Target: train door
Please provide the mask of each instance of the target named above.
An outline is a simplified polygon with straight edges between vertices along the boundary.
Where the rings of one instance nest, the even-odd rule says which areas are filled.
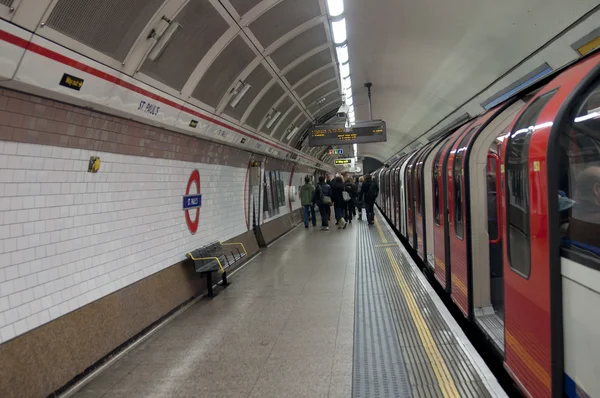
[[[434,218],[434,209],[436,205],[434,198],[439,196],[439,193],[433,193],[434,188],[440,189],[433,177],[434,164],[439,160],[438,154],[440,149],[450,137],[447,138],[436,142],[432,147],[429,155],[425,161],[424,165],[423,174],[425,218],[425,241],[427,264],[433,271],[435,269],[433,227],[435,221]]]
[[[406,237],[408,242],[411,247],[415,248],[414,241],[414,190],[413,171],[414,167],[415,159],[418,155],[415,155],[407,165],[405,173],[406,205],[406,210],[407,226]]]
[[[415,219],[417,195],[417,170],[416,166],[423,152],[422,150],[417,151],[409,163],[406,170],[407,191],[407,239],[410,245],[413,249],[417,249],[417,240],[415,224],[416,219]]]
[[[467,123],[450,136],[440,148],[434,160],[432,178],[433,185],[432,189],[434,197],[433,201],[434,211],[433,223],[434,253],[435,264],[434,275],[443,288],[448,292],[451,292],[450,273],[451,269],[450,256],[449,229],[448,184],[447,173],[450,151],[454,143],[460,138],[471,123]]]
[[[510,125],[525,104],[524,100],[517,100],[508,106],[485,127],[478,134],[473,143],[468,158],[468,170],[465,174],[466,188],[469,193],[467,204],[471,232],[469,236],[470,242],[473,314],[477,324],[487,335],[499,352],[504,353],[504,296],[502,238],[502,224],[499,218],[501,201],[502,187],[500,180],[500,160],[499,155],[502,143]]]
[[[470,126],[467,130],[453,146],[448,159],[447,172],[448,202],[448,241],[450,246],[451,282],[451,297],[466,317],[471,313],[469,295],[469,283],[467,237],[465,207],[465,199],[466,191],[464,185],[464,173],[463,162],[469,142],[481,125],[478,119],[475,126]]]
[[[419,256],[423,262],[427,263],[426,250],[426,244],[425,233],[426,229],[425,222],[426,219],[425,214],[425,198],[424,175],[424,164],[434,145],[430,144],[423,149],[415,166],[416,170],[415,181],[416,200],[415,211],[416,250]]]
[[[408,239],[407,230],[408,229],[407,222],[408,216],[407,193],[406,170],[410,161],[414,157],[414,153],[405,158],[402,164],[399,175],[400,175],[400,212],[401,216],[400,225],[401,229],[400,230],[401,234],[404,238]]]
[[[388,186],[389,184],[388,199],[389,202],[388,207],[388,212],[389,210],[388,217],[389,219],[391,224],[394,225],[395,220],[394,219],[395,216],[394,211],[394,200],[393,196],[394,188],[394,178],[393,180],[394,170],[393,166],[394,165],[390,166],[390,171],[388,175]]]

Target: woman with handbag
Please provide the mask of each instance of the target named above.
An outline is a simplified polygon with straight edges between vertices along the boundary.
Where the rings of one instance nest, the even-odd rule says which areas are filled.
[[[322,230],[329,230],[329,223],[331,211],[332,199],[332,190],[330,185],[324,181],[326,177],[320,176],[319,181],[314,194],[314,202],[318,205],[321,217],[322,223]]]

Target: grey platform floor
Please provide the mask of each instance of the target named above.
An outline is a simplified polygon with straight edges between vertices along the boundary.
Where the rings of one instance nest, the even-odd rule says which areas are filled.
[[[506,396],[438,298],[378,213],[379,221],[373,228],[357,221],[345,230],[321,231],[317,228],[297,228],[271,246],[231,278],[232,284],[213,299],[203,299],[183,312],[77,392],[76,397],[392,397],[501,397]]]
[[[204,299],[192,306],[81,389],[75,397],[350,397],[352,388],[352,369],[355,277],[354,262],[357,228],[324,232],[316,228],[306,229],[300,226],[278,241],[231,278],[232,284],[212,300]]]

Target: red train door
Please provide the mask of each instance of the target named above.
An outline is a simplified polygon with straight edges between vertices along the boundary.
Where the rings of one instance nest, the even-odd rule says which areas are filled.
[[[406,200],[407,231],[407,235],[406,237],[408,242],[411,247],[415,248],[414,239],[414,185],[413,181],[414,167],[415,159],[419,156],[416,154],[409,162],[405,170]]]
[[[449,152],[452,145],[465,129],[465,127],[461,127],[458,131],[449,136],[441,146],[436,155],[432,169],[433,215],[432,224],[434,240],[434,259],[435,263],[434,276],[446,291],[450,293],[450,247],[448,241],[447,208],[447,181],[445,177],[448,157]]]
[[[548,171],[557,166],[552,163],[558,162],[557,147],[549,145],[550,132],[560,134],[560,123],[554,124],[558,114],[569,104],[573,90],[598,62],[600,58],[596,56],[574,66],[564,72],[542,89],[521,112],[509,130],[501,156],[501,178],[504,189],[502,200],[505,301],[505,367],[526,395],[534,397],[562,397],[564,372],[562,329],[562,303],[559,229],[557,225],[558,203],[558,190],[549,191],[549,177],[554,181],[555,175],[549,176]],[[549,206],[552,202],[556,214],[552,213]],[[596,80],[600,72],[597,67],[595,73]]]

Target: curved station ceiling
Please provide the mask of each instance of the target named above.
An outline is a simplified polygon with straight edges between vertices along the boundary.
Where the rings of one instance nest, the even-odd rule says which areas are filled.
[[[331,122],[345,97],[351,104],[350,121],[368,120],[369,112],[365,83],[373,83],[373,117],[387,123],[387,143],[359,144],[358,154],[386,161],[401,152],[421,145],[453,121],[475,116],[485,110],[485,102],[540,67],[556,70],[579,56],[571,45],[598,27],[598,0],[531,0],[481,1],[459,0],[448,2],[436,0],[43,0],[0,0],[3,5],[18,4],[13,21],[37,34],[187,102],[242,128],[300,150],[318,159],[330,161],[326,147],[308,147],[307,130],[311,123]],[[343,152],[350,155],[353,150],[349,145]]]

